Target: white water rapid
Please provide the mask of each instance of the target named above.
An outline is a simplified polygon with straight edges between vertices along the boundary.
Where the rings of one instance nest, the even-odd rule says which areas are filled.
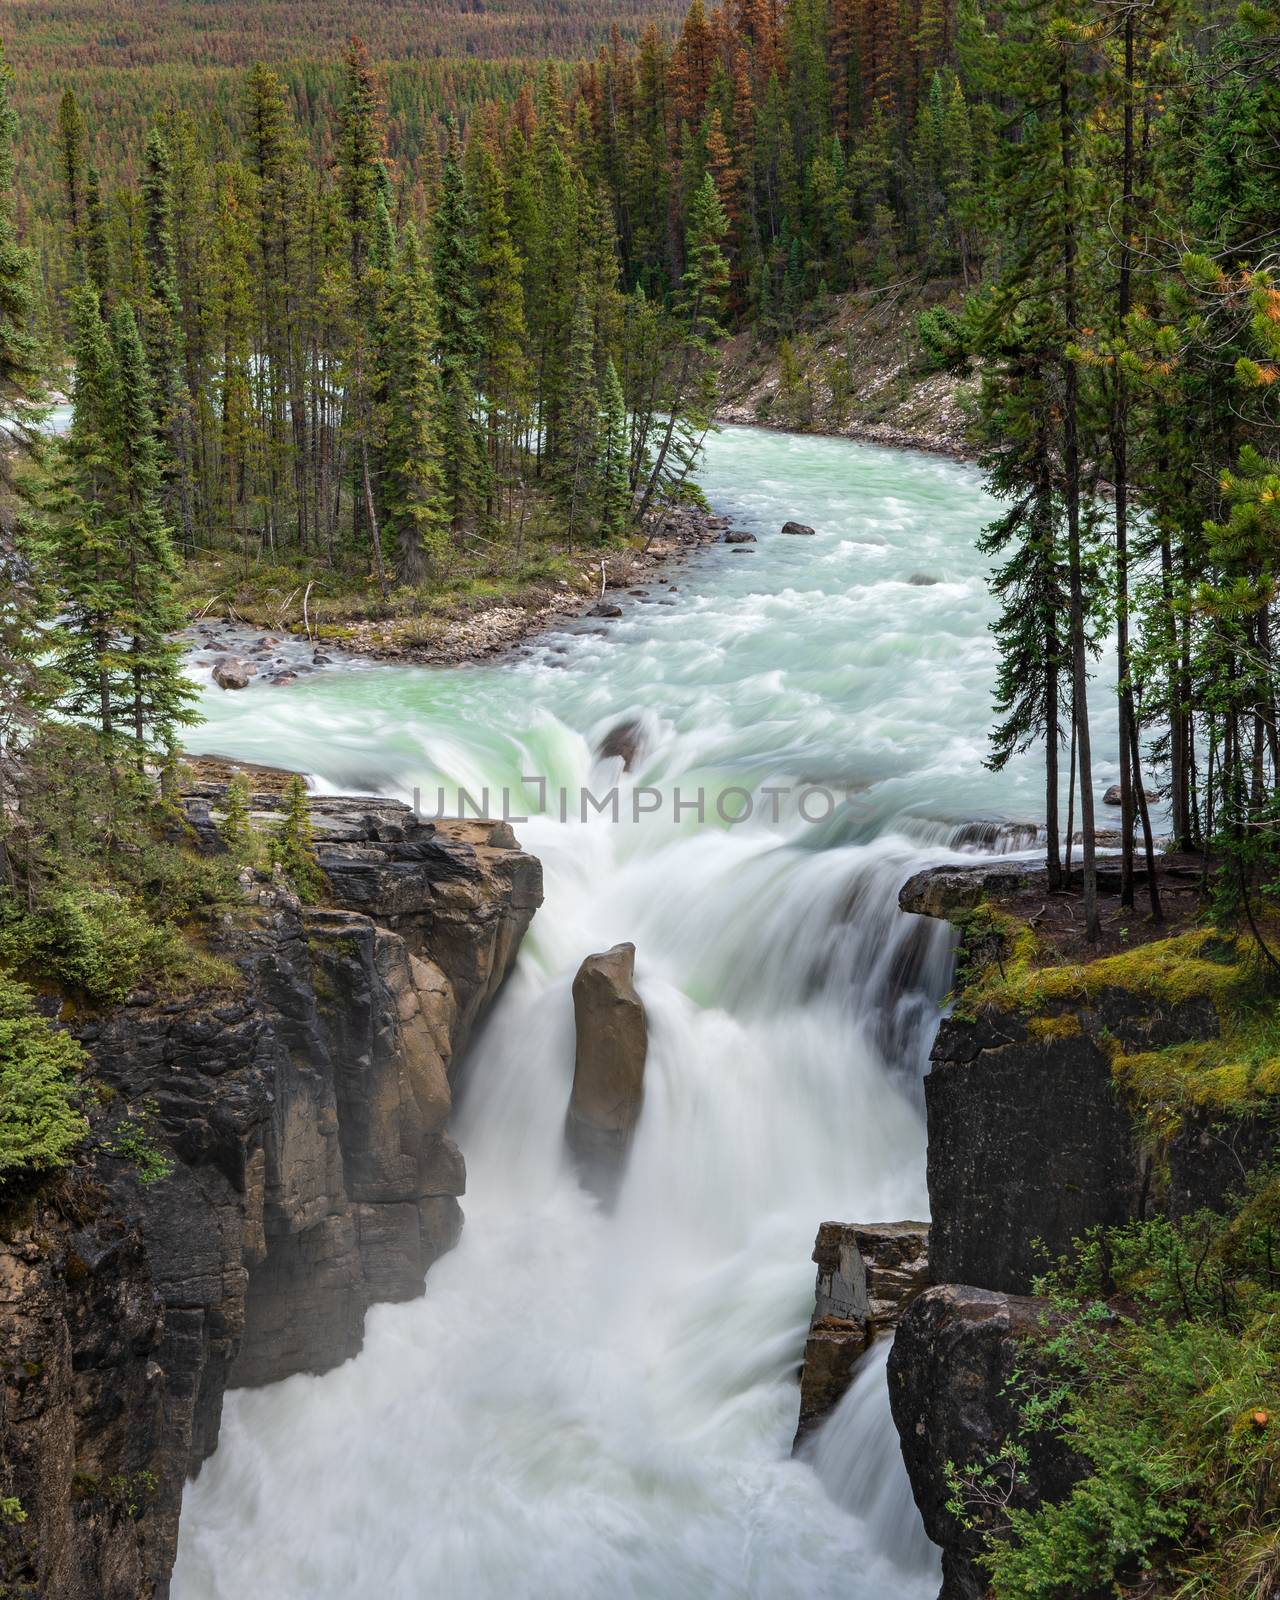
[[[923,1600],[937,1591],[936,1557],[919,1528],[887,1410],[883,1350],[870,1357],[806,1463],[789,1458],[797,1411],[796,1370],[813,1295],[812,1240],[823,1219],[882,1221],[926,1214],[920,1082],[949,969],[948,930],[897,913],[896,888],[917,865],[952,857],[957,825],[976,817],[1039,817],[1036,768],[1017,763],[998,779],[982,769],[993,662],[983,565],[972,539],[991,512],[975,470],[923,455],[732,428],[711,441],[702,481],[713,503],[761,538],[746,554],[719,547],[668,573],[680,592],[663,606],[663,585],[600,633],[572,627],[508,664],[454,670],[333,668],[289,687],[207,694],[197,748],[306,768],[328,789],[422,794],[429,812],[439,786],[511,791],[520,841],[544,861],[547,899],[469,1067],[454,1130],[468,1160],[465,1234],[414,1303],[371,1310],[364,1353],[334,1372],[227,1397],[220,1447],[185,1497],[174,1600],[886,1600]],[[564,1163],[561,1134],[573,1063],[570,979],[585,954],[631,939],[652,1034],[644,1110],[616,1212],[599,1212]],[[574,817],[582,784],[599,793],[622,775],[593,754],[608,728],[639,718],[644,746],[627,784],[653,786],[663,809],[633,821],[626,787],[619,820]],[[808,784],[840,791],[838,811],[785,796],[733,828],[714,817],[715,794]],[[708,821],[672,816],[674,785],[708,794]],[[547,778],[551,814],[536,815],[522,774]],[[777,534],[789,516],[816,526],[813,539]]]

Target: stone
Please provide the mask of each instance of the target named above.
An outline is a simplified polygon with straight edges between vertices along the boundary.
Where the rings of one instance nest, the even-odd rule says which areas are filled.
[[[618,723],[606,733],[597,750],[597,758],[601,760],[614,758],[622,760],[624,771],[631,771],[642,747],[643,731],[639,719],[628,719]]]
[[[230,657],[225,660],[220,660],[213,670],[213,681],[225,690],[238,690],[247,688],[256,671],[254,666],[237,657]]]
[[[573,1083],[566,1121],[566,1141],[585,1184],[607,1201],[617,1192],[627,1151],[642,1106],[647,1040],[647,1021],[644,1006],[634,986],[635,946],[627,942],[585,958],[573,982],[576,1045]]]
[[[801,1370],[799,1422],[793,1448],[797,1448],[827,1418],[847,1389],[860,1358],[876,1339],[890,1334],[911,1302],[929,1283],[928,1225],[919,1221],[871,1225],[824,1222],[819,1229],[812,1258],[818,1266],[815,1304]]]
[[[974,908],[985,901],[1013,898],[1033,888],[1047,890],[1047,876],[1044,869],[1028,863],[1000,863],[1002,864],[927,868],[909,878],[899,890],[899,909],[910,913],[944,919]]]
[[[1103,795],[1103,803],[1109,806],[1120,807],[1122,803],[1121,787],[1118,783],[1110,786]],[[1146,799],[1150,804],[1160,799],[1157,793],[1148,789],[1144,788],[1143,792]]]
[[[928,1135],[927,1173],[932,1221],[930,1252],[935,1281],[971,1283],[1011,1293],[1028,1293],[1045,1260],[1065,1255],[1092,1228],[1119,1225],[1144,1215],[1151,1174],[1132,1111],[1117,1091],[1111,1064],[1114,1053],[1135,1054],[1217,1037],[1220,1023],[1209,999],[1197,996],[1155,1007],[1143,993],[1099,983],[1078,999],[1047,1004],[1035,1018],[987,1007],[971,1018],[953,1014],[939,1028],[924,1086]],[[1211,1203],[1212,1179],[1201,1189],[1186,1175],[1182,1185]]]
[[[1013,1398],[1006,1390],[1015,1370],[1034,1371],[1036,1347],[1050,1314],[1047,1301],[948,1283],[925,1291],[913,1301],[898,1326],[887,1369],[890,1402],[911,1487],[928,1536],[943,1549],[943,1584],[938,1600],[982,1600],[988,1590],[975,1559],[981,1550],[985,1519],[995,1514],[995,1507],[974,1507],[974,1523],[961,1522],[947,1507],[953,1496],[947,1468],[985,1465],[1018,1427]],[[1048,1429],[1026,1436],[1027,1462],[1010,1503],[1021,1508],[1064,1496],[1083,1473],[1083,1465]]]
[[[614,603],[601,601],[593,605],[585,614],[589,616],[605,618],[617,618],[623,615],[622,607]]]
[[[910,585],[920,587],[937,586],[942,580],[927,574],[915,573],[906,580]]]
[[[742,545],[756,543],[756,536],[744,530],[728,530],[723,537],[724,543],[731,545]]]
[[[782,525],[781,533],[788,535],[814,535],[816,530],[812,527],[793,520],[788,520]]]

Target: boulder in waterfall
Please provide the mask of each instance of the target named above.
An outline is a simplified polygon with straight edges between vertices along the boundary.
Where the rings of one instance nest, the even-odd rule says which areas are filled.
[[[251,677],[255,675],[257,668],[239,658],[231,657],[217,663],[212,672],[213,681],[225,690],[237,690],[247,688]]]
[[[812,1258],[818,1266],[814,1312],[805,1348],[800,1387],[800,1411],[795,1443],[796,1449],[825,1420],[847,1390],[859,1360],[874,1341],[892,1332],[908,1306],[929,1285],[928,1224],[905,1221],[874,1225],[823,1223],[819,1229]]]
[[[606,1200],[616,1192],[629,1143],[641,1110],[647,1042],[647,1024],[644,1006],[634,986],[635,945],[624,943],[584,959],[573,983],[576,1040],[575,1071],[566,1122],[566,1141],[586,1185]]]
[[[937,586],[942,580],[930,575],[916,572],[912,574],[907,581],[909,585],[920,587]]]
[[[757,542],[755,535],[743,530],[731,530],[724,534],[723,539],[726,544],[735,545],[743,545]]]
[[[620,758],[625,771],[631,771],[642,746],[642,728],[638,719],[627,719],[618,723],[608,731],[601,742],[597,753],[599,759]]]
[[[1103,796],[1103,803],[1110,806],[1120,807],[1122,803],[1121,788],[1119,784],[1114,784],[1107,789]],[[1159,797],[1155,792],[1144,788],[1144,795],[1148,802],[1155,802]]]
[[[814,535],[816,531],[813,527],[806,525],[794,520],[788,520],[783,524],[781,532],[786,535],[803,535],[807,536]]]

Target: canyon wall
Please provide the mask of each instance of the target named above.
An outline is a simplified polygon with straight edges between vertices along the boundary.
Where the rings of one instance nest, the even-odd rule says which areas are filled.
[[[902,910],[952,920],[960,931],[955,1006],[939,1028],[926,1081],[931,1287],[914,1301],[900,1322],[889,1364],[890,1399],[915,1497],[929,1535],[943,1551],[942,1600],[981,1600],[984,1512],[960,1520],[948,1469],[996,1465],[990,1519],[1002,1516],[1000,1449],[1017,1431],[1011,1376],[1036,1372],[1036,1346],[1053,1327],[1054,1308],[1033,1294],[1034,1279],[1093,1228],[1111,1227],[1162,1212],[1175,1216],[1222,1204],[1275,1149],[1280,1123],[1274,1111],[1179,1104],[1176,1078],[1160,1082],[1161,1064],[1180,1048],[1223,1041],[1223,998],[1233,959],[1229,941],[1215,941],[1202,929],[1141,943],[1093,959],[1077,951],[1036,950],[1030,926],[1048,899],[1042,871],[1006,862],[995,867],[947,868],[916,875],[900,892]],[[1009,1476],[1009,1506],[1027,1507],[1065,1495],[1084,1467],[1048,1432],[1033,1436],[1022,1472]]]
[[[417,1296],[429,1266],[459,1238],[464,1159],[447,1132],[453,1074],[466,1043],[508,973],[541,895],[541,868],[501,822],[420,823],[398,802],[329,798],[312,803],[317,856],[332,889],[323,907],[304,907],[280,881],[245,872],[245,907],[223,918],[210,943],[240,973],[237,985],[175,998],[137,992],[118,1010],[71,1022],[92,1058],[92,1156],[10,1214],[0,1253],[0,1593],[63,1600],[164,1600],[174,1556],[183,1482],[216,1447],[224,1390],[327,1369],[359,1351],[367,1306]],[[196,835],[213,849],[217,784],[197,788],[185,803]],[[260,813],[280,804],[265,793],[252,802]]]

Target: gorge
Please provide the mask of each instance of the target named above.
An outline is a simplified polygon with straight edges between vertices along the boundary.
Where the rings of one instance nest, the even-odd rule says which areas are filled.
[[[1035,817],[1035,776],[991,778],[980,766],[991,663],[983,564],[972,542],[988,511],[974,469],[923,455],[733,428],[710,441],[702,479],[713,504],[758,537],[755,546],[709,549],[679,573],[674,605],[631,598],[607,635],[574,624],[509,663],[444,672],[352,664],[281,689],[205,695],[205,748],[304,769],[331,791],[512,793],[519,841],[543,861],[547,891],[510,984],[471,1054],[454,1130],[468,1161],[467,1222],[458,1248],[434,1267],[420,1301],[371,1311],[364,1353],[331,1375],[229,1394],[220,1449],[187,1492],[174,1596],[210,1600],[258,1583],[282,1599],[378,1594],[546,1595],[572,1570],[589,1591],[633,1595],[932,1595],[937,1559],[922,1537],[888,1414],[881,1352],[869,1359],[809,1463],[788,1459],[796,1412],[795,1369],[812,1303],[812,1237],[825,1218],[891,1220],[925,1211],[921,1079],[950,971],[949,930],[897,912],[898,885],[925,863],[974,858],[950,847],[975,816]],[[615,1212],[602,1214],[582,1192],[562,1153],[573,1052],[569,985],[583,955],[629,940],[651,1031],[645,1107]],[[738,827],[673,814],[673,793],[808,786],[839,794],[839,809],[811,824],[790,795]],[[578,816],[578,794],[653,786],[665,799],[653,816]],[[595,752],[625,718],[641,726],[632,772]],[[533,776],[570,797],[567,823],[534,809]],[[818,528],[812,541],[777,534],[793,516]]]
[[[264,890],[253,946],[254,1075],[242,1079],[246,1020],[217,1010],[204,1080],[175,1090],[171,1075],[196,1038],[180,1008],[127,1007],[88,1042],[131,1105],[148,1097],[181,1162],[141,1197],[143,1236],[169,1241],[147,1261],[116,1240],[91,1255],[86,1306],[73,1321],[71,1365],[119,1384],[131,1419],[136,1521],[95,1481],[56,1401],[57,1373],[32,1378],[9,1439],[61,1416],[42,1469],[57,1480],[59,1450],[76,1456],[67,1502],[44,1508],[66,1595],[221,1600],[249,1591],[289,1600],[452,1593],[473,1598],[583,1594],[932,1599],[940,1558],[920,1524],[946,1543],[947,1596],[976,1594],[964,1542],[942,1512],[937,1439],[968,1447],[949,1386],[977,1360],[990,1402],[1027,1286],[1027,1227],[990,1223],[957,1188],[940,1244],[947,1273],[987,1288],[930,1291],[909,1323],[890,1417],[886,1337],[861,1358],[848,1391],[792,1458],[798,1364],[813,1303],[812,1242],[824,1221],[878,1223],[928,1215],[923,1082],[951,978],[955,934],[944,918],[982,854],[1032,845],[1038,783],[1017,761],[997,777],[981,767],[991,660],[984,565],[972,538],[990,512],[975,469],[936,456],[731,427],[709,442],[702,479],[711,502],[757,541],[702,549],[609,622],[569,621],[511,658],[471,668],[423,669],[341,660],[287,685],[220,691],[204,659],[201,747],[229,759],[310,773],[318,851],[339,908],[304,912]],[[574,1066],[572,981],[585,956],[630,943],[649,1033],[642,1109],[616,1195],[599,1204],[566,1158],[565,1118]],[[930,1189],[1008,1161],[1020,1111],[1006,1102],[993,1128],[962,1085],[931,1161]],[[1110,1141],[1069,1065],[1060,1112],[1111,1165],[1109,1212],[1085,1195],[1071,1221],[1124,1217],[1134,1179],[1126,1135]],[[414,823],[404,803],[463,793],[512,821]],[[88,1414],[105,1461],[119,1451],[118,1422],[95,1377]],[[223,790],[200,762],[188,807],[199,828]],[[930,1403],[928,1448],[901,1449],[919,1405]],[[965,1021],[948,1030],[937,1063],[968,1059]],[[75,1339],[123,1313],[123,1341]],[[144,1399],[155,1361],[170,1384],[158,1409]],[[1014,860],[991,883],[1022,883],[1034,864]],[[1032,1163],[1017,1176],[1030,1207],[1043,1173]],[[789,517],[814,525],[812,539],[781,535]]]

